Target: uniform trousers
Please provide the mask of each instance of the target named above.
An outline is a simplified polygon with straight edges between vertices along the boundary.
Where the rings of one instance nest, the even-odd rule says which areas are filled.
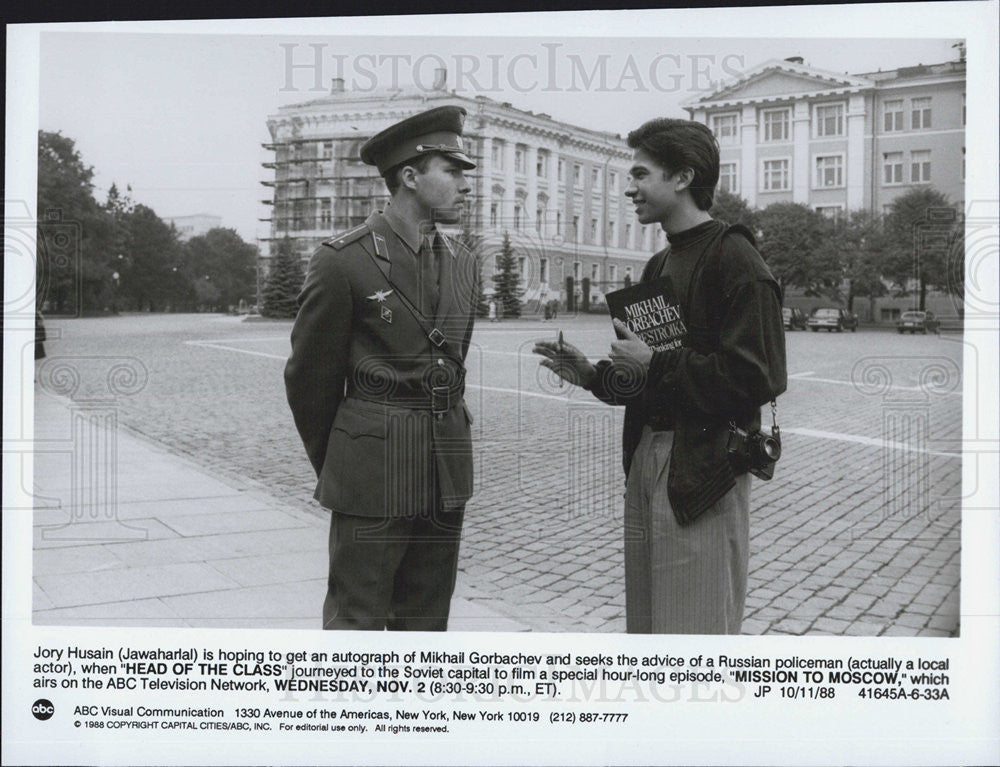
[[[625,537],[626,624],[628,633],[681,634],[740,634],[746,594],[748,571],[750,474],[737,476],[735,486],[714,505],[692,522],[683,526],[678,523],[669,501],[667,489],[670,458],[674,437],[674,431],[654,431],[646,425],[633,458],[626,486]]]
[[[464,509],[459,509],[389,518],[375,518],[332,512],[329,542],[330,563],[327,594],[323,610],[323,629],[443,631],[447,629],[451,598],[454,590]]]

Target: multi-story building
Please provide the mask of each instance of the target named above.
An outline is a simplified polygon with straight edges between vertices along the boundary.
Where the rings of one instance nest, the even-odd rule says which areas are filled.
[[[221,217],[209,214],[193,214],[191,215],[179,216],[164,218],[164,221],[176,228],[180,240],[185,241],[205,233],[214,228],[220,227],[222,223]]]
[[[604,293],[637,278],[652,252],[665,246],[665,235],[658,226],[640,226],[624,193],[632,153],[620,136],[572,125],[481,96],[467,98],[445,90],[443,71],[438,74],[439,87],[431,92],[389,91],[358,93],[344,91],[343,82],[335,79],[328,97],[283,107],[267,121],[273,141],[265,146],[276,154],[264,167],[274,168],[274,178],[262,182],[273,189],[273,197],[262,202],[270,206],[270,253],[283,237],[292,237],[296,251],[304,258],[325,238],[359,224],[388,201],[388,193],[376,170],[359,162],[359,150],[365,140],[387,126],[413,114],[445,103],[463,106],[468,112],[463,143],[479,167],[468,174],[472,185],[472,202],[463,227],[482,238],[485,253],[497,256],[504,233],[508,233],[521,264],[528,310],[554,298],[566,301],[567,278],[572,277],[576,300],[600,304]],[[489,293],[495,261],[488,257],[484,263],[484,283]],[[587,297],[580,294],[585,278],[590,283]]]
[[[768,61],[746,72],[741,78],[684,104],[691,118],[709,125],[719,140],[721,152],[720,187],[743,197],[753,207],[763,208],[774,202],[799,202],[831,216],[863,208],[881,216],[896,197],[917,185],[931,185],[960,207],[964,200],[965,152],[965,57],[958,61],[852,75],[829,72],[805,65],[801,58]]]
[[[862,209],[878,217],[886,213],[894,199],[912,189],[927,185],[946,195],[959,214],[965,202],[965,55],[957,61],[851,75],[830,72],[805,65],[801,58],[768,61],[712,92],[688,101],[685,106],[691,118],[709,125],[720,142],[720,188],[739,194],[753,207],[764,208],[775,202],[799,202],[831,217]],[[892,322],[914,302],[912,296],[888,296],[854,305],[863,321]],[[936,292],[928,297],[927,308],[951,317],[962,308],[954,296]],[[785,303],[807,310],[827,301],[789,291]]]

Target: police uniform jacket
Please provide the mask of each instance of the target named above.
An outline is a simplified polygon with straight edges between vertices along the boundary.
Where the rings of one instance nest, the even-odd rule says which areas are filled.
[[[398,516],[427,511],[419,507],[434,496],[444,509],[461,508],[471,496],[473,483],[470,431],[472,416],[464,402],[464,364],[473,325],[478,275],[475,258],[456,241],[439,233],[443,245],[438,249],[440,294],[436,316],[423,323],[407,308],[406,301],[419,311],[420,271],[415,258],[381,213],[375,213],[362,225],[324,243],[312,254],[292,334],[292,352],[285,369],[286,394],[299,432],[318,479],[314,496],[325,508],[361,516]]]

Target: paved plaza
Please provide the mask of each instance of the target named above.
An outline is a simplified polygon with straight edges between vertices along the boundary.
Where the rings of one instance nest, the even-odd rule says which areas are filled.
[[[49,321],[48,357],[36,373],[34,620],[48,624],[317,627],[325,584],[327,515],[312,499],[314,478],[285,403],[282,374],[291,322],[247,322],[219,315],[137,315],[124,317]],[[856,334],[788,333],[789,391],[778,400],[784,452],[772,482],[753,481],[750,580],[744,632],[754,634],[900,635],[953,636],[959,633],[962,387],[962,335],[900,336],[883,329],[860,329]],[[467,401],[475,417],[476,492],[466,511],[453,630],[623,632],[625,627],[622,546],[623,477],[620,450],[622,412],[550,378],[530,351],[535,338],[555,338],[558,330],[595,360],[606,354],[613,336],[607,316],[478,323],[468,362]]]

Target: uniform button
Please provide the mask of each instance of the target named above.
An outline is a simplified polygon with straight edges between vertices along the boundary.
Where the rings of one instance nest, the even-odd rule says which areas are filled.
[[[437,361],[437,364],[440,366],[444,366],[445,364],[444,360],[441,358],[440,357]]]

